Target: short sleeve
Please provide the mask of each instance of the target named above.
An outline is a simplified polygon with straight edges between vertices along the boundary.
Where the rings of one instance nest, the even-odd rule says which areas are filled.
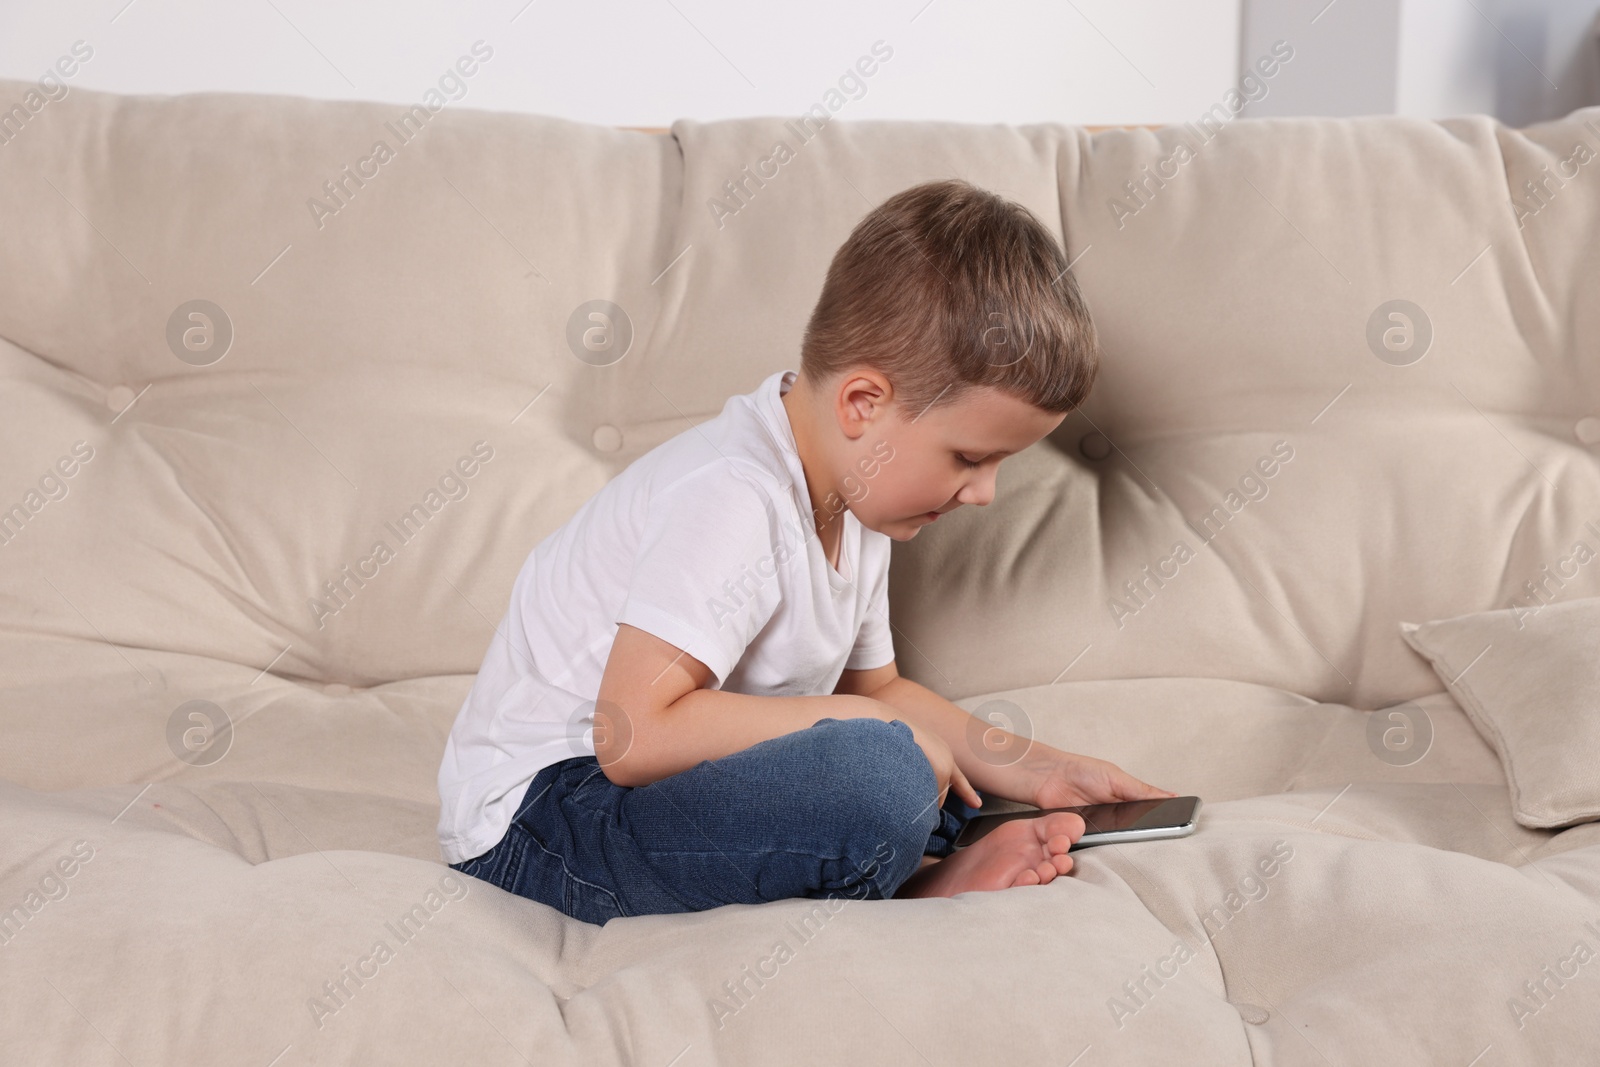
[[[868,670],[887,665],[894,660],[895,656],[889,620],[888,597],[888,565],[880,569],[869,599],[866,612],[858,629],[855,643],[845,665],[846,670]]]
[[[657,491],[650,499],[623,606],[616,621],[647,631],[706,664],[715,678],[711,688],[719,688],[753,640],[775,614],[781,601],[779,571],[796,549],[786,543],[771,492],[731,461],[709,463]]]

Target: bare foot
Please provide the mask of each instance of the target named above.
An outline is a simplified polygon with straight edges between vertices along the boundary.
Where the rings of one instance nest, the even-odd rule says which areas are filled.
[[[1010,820],[975,842],[940,860],[924,865],[901,885],[894,897],[952,896],[965,891],[990,891],[1016,886],[1045,884],[1071,869],[1073,862],[1067,851],[1082,835],[1085,828],[1081,817],[1072,813],[1057,813],[1036,818]]]

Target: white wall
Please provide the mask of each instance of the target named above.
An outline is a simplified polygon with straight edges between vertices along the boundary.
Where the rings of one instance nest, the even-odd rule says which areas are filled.
[[[1396,98],[1400,0],[1247,0],[1242,11],[1242,50],[1247,58],[1266,54],[1274,41],[1285,40],[1295,53],[1276,79],[1270,93],[1246,106],[1245,117],[1312,115],[1335,116],[1392,113]]]
[[[1296,56],[1269,97],[1247,107],[1245,115],[1348,115],[1398,113],[1431,119],[1471,113],[1492,114],[1514,127],[1561,116],[1580,106],[1600,103],[1600,0],[1245,0],[1242,12],[1242,49],[1245,56],[1259,54],[1270,41],[1283,37],[1294,44]]]
[[[1494,114],[1513,126],[1559,117],[1582,105],[1600,104],[1600,37],[1596,34],[1600,0],[1406,0],[1402,7],[1397,111],[1427,118],[1478,112]]]
[[[264,0],[94,0],[0,0],[0,77],[35,79],[81,38],[95,51],[68,84],[128,93],[175,93],[206,90],[293,94],[320,98],[415,102],[480,38],[494,54],[465,84],[465,106],[537,112],[611,125],[667,126],[677,117],[708,119],[757,114],[796,114],[815,104],[880,39],[893,56],[857,89],[850,81],[840,117],[934,119],[981,122],[1160,123],[1187,119],[1208,107],[1233,83],[1237,60],[1240,0],[1022,0],[982,4],[943,0],[864,4],[835,0],[783,6],[720,0],[644,0],[583,3],[572,0],[475,0],[471,2]]]
[[[174,93],[214,90],[412,103],[445,78],[444,94],[474,107],[537,112],[611,125],[666,126],[674,119],[800,113],[845,81],[839,117],[1101,124],[1182,122],[1214,106],[1279,39],[1291,42],[1296,57],[1246,92],[1245,116],[1401,113],[1428,118],[1483,111],[1517,126],[1600,102],[1600,0],[1021,0],[982,4],[945,0],[901,0],[865,5],[836,0],[783,8],[724,0],[431,0],[230,0],[0,0],[0,77],[36,80],[81,39],[93,53],[66,84],[129,93]],[[480,39],[494,55],[471,76],[454,82],[449,68]],[[856,83],[847,71],[878,42],[892,57]]]

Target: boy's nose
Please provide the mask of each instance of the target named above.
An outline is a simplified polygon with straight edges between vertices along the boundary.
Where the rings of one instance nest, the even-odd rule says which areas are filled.
[[[993,478],[984,480],[972,482],[966,485],[958,496],[958,503],[968,503],[978,506],[986,506],[992,501],[995,489]]]

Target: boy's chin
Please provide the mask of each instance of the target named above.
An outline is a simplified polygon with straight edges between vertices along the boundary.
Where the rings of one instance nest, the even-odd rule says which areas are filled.
[[[898,541],[908,541],[915,538],[923,526],[928,524],[919,518],[915,518],[907,520],[900,520],[872,527]]]
[[[856,517],[864,528],[885,534],[897,541],[908,541],[914,538],[922,527],[932,524],[920,516],[909,518],[885,518],[881,516],[866,517],[856,512]]]

